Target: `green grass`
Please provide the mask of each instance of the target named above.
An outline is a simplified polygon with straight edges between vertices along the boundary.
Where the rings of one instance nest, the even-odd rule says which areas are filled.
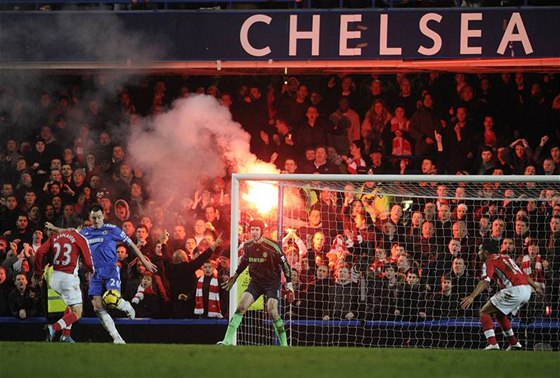
[[[0,369],[2,377],[70,377],[74,378],[91,377],[218,377],[222,378],[237,377],[342,377],[490,377],[494,378],[535,377],[557,377],[560,371],[560,354],[556,352],[544,352],[522,351],[518,352],[466,350],[394,349],[377,348],[299,347],[284,348],[276,347],[231,347],[200,345],[138,344],[117,345],[98,343],[82,343],[72,344],[37,342],[0,342]]]

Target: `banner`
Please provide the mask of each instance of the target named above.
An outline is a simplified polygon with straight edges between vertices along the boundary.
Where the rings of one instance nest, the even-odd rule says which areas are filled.
[[[0,62],[38,62],[129,61],[133,62],[154,61],[166,62],[228,61],[391,60],[482,59],[519,58],[560,58],[560,7],[529,7],[525,8],[454,8],[327,10],[225,11],[99,12],[94,11],[72,12],[0,12]]]

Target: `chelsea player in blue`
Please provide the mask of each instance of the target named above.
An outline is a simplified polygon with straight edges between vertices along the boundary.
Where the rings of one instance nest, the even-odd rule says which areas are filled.
[[[88,294],[92,299],[93,308],[101,323],[111,336],[115,344],[124,344],[125,342],[117,330],[114,322],[103,305],[102,296],[106,290],[114,289],[121,292],[120,272],[117,263],[116,243],[123,242],[133,250],[147,269],[152,272],[157,272],[156,265],[150,262],[126,234],[118,226],[104,223],[104,213],[101,205],[93,204],[89,211],[89,218],[91,226],[82,228],[80,232],[88,241],[95,271],[90,280]],[[130,319],[134,319],[135,311],[129,302],[122,298],[116,308],[126,313]],[[46,223],[47,228],[60,229]]]

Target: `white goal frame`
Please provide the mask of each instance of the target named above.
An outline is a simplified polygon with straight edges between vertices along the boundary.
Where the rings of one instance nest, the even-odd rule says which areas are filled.
[[[255,181],[275,183],[279,182],[314,181],[337,182],[363,182],[367,181],[384,182],[417,183],[421,182],[430,183],[507,183],[515,182],[520,183],[549,183],[560,184],[560,176],[530,175],[424,175],[420,174],[408,175],[360,175],[338,174],[273,174],[251,173],[233,173],[231,181],[231,217],[230,240],[230,275],[234,274],[239,263],[238,252],[238,226],[240,222],[240,181]],[[237,282],[230,291],[229,312],[229,321],[237,309]],[[278,205],[281,210],[283,204],[281,200],[283,195],[281,187],[279,185]],[[278,219],[279,230],[283,220]],[[282,217],[282,212],[278,211],[278,218]],[[233,346],[237,341],[237,337],[233,338]]]

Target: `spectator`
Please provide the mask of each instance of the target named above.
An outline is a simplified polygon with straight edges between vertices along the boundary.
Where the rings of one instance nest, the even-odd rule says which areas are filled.
[[[272,135],[272,141],[269,140],[269,136],[265,133],[261,133],[261,138],[264,138],[266,144],[271,146],[272,157],[271,158],[271,162],[275,164],[278,169],[282,168],[287,158],[296,158],[299,154],[297,135],[292,128],[292,126],[287,119],[279,117],[275,122],[276,133]]]
[[[334,174],[341,173],[337,166],[327,160],[327,150],[325,146],[322,145],[315,148],[315,159],[301,168],[301,173],[313,173],[330,174]]]
[[[148,229],[145,225],[140,224],[136,228],[136,233],[135,231],[136,239],[136,245],[143,255],[148,257],[153,262],[155,255],[155,246],[153,242],[150,238],[150,235]]]
[[[364,151],[370,152],[378,148],[385,152],[388,149],[382,137],[386,127],[392,118],[392,115],[383,100],[378,99],[375,100],[366,114],[362,123],[361,133],[365,148]]]
[[[460,295],[461,298],[469,294],[475,288],[476,284],[474,278],[470,276],[466,268],[466,264],[465,260],[462,256],[458,256],[453,259],[451,272],[445,276],[450,278],[452,282],[452,287],[455,292]]]
[[[433,222],[428,221],[424,221],[420,237],[416,241],[414,245],[414,249],[412,254],[413,258],[421,264],[423,271],[423,277],[434,277],[434,271],[440,258],[440,254],[439,247],[435,233]]]
[[[461,106],[456,109],[456,119],[453,119],[444,136],[443,142],[446,167],[445,171],[450,174],[455,174],[460,171],[470,171],[472,167],[476,150],[476,143],[474,126],[468,119],[467,109]]]
[[[7,236],[9,241],[13,241],[17,239],[23,243],[27,243],[32,244],[32,237],[33,231],[29,225],[29,219],[27,214],[19,214],[15,223],[15,227],[3,235]]]
[[[452,264],[455,259],[461,256],[461,243],[459,239],[451,238],[448,243],[448,250],[446,253],[442,253],[441,257],[438,261],[435,271],[435,279],[432,283],[437,285],[437,280],[443,275],[449,274],[452,269]]]
[[[299,150],[309,146],[316,147],[320,145],[327,145],[327,133],[332,127],[329,123],[329,121],[319,117],[319,113],[316,107],[312,105],[307,107],[306,116],[306,122],[298,126],[297,137],[299,145]]]
[[[218,234],[222,233],[228,229],[227,227],[221,219],[219,210],[215,206],[211,205],[204,208],[204,217],[206,221],[205,225],[207,229],[212,231]]]
[[[63,214],[54,222],[55,226],[62,228],[77,228],[83,225],[83,220],[75,211],[75,205],[72,203],[68,203],[63,206]]]
[[[362,154],[364,149],[364,143],[359,139],[351,142],[349,147],[350,155],[349,157],[344,155],[342,157],[343,162],[346,164],[346,169],[349,174],[357,174],[359,170],[361,172],[365,172],[367,165]]]
[[[526,166],[532,163],[532,150],[528,143],[526,139],[517,139],[508,146],[503,152],[503,158],[507,165],[512,166],[512,173],[519,175],[523,174]]]
[[[146,270],[141,276],[141,281],[134,296],[131,301],[131,303],[134,307],[136,311],[136,316],[142,318],[156,318],[160,316],[160,302],[163,300],[159,297],[157,286],[154,282],[154,274]]]
[[[437,216],[437,220],[435,224],[435,230],[436,236],[440,245],[445,245],[452,236],[452,226],[450,206],[446,203],[443,203],[438,206]]]
[[[10,312],[12,316],[22,320],[32,317],[35,317],[41,315],[41,298],[40,293],[28,285],[28,277],[23,273],[18,273],[15,277],[14,283],[15,287],[10,293],[8,299]]]
[[[413,147],[413,139],[411,138],[409,133],[410,129],[410,119],[408,118],[411,114],[406,112],[404,105],[400,104],[395,107],[394,116],[389,122],[389,126],[385,127],[382,137],[386,147],[385,150],[386,154],[396,156],[408,156],[412,155]],[[416,109],[416,105],[414,105],[414,112]]]
[[[297,81],[297,90],[295,94],[291,92],[287,92],[283,99],[281,99],[278,108],[278,117],[287,121],[288,124],[293,125],[297,128],[299,125],[303,125],[306,121],[306,113],[309,105],[308,98],[309,94],[307,85],[301,84],[295,78],[291,78],[288,80],[290,87]]]
[[[394,320],[395,318],[396,301],[397,277],[397,267],[393,264],[386,264],[383,269],[383,278],[368,280],[367,284],[366,307],[365,319],[386,320]]]
[[[486,146],[481,149],[480,158],[480,162],[478,167],[474,173],[480,175],[490,175],[495,170],[496,164],[494,155],[493,150],[491,147]]]
[[[339,222],[339,207],[337,201],[337,193],[328,186],[323,186],[319,194],[319,198],[317,202],[311,206],[311,210],[319,210],[320,214],[320,218],[325,229],[329,231],[327,235],[330,240],[342,231],[342,226]]]
[[[526,245],[525,252],[519,259],[519,265],[523,272],[532,278],[533,280],[545,293],[554,288],[546,288],[545,277],[551,273],[549,269],[549,262],[540,255],[540,250],[538,240],[534,239],[528,238]],[[532,293],[532,297],[528,304],[524,315],[529,318],[540,317],[545,311],[545,298],[539,297]]]
[[[330,133],[328,134],[329,140],[328,142],[329,146],[334,146],[340,153],[344,155],[348,153],[348,148],[349,144],[356,140],[361,138],[360,128],[361,127],[359,114],[350,105],[350,98],[342,95],[338,101],[338,109],[334,112],[330,114],[329,119],[333,126]]]
[[[4,266],[0,265],[0,316],[6,316],[10,315],[9,302],[9,296],[10,292],[14,289],[13,281],[8,279],[7,269]]]
[[[472,315],[472,311],[467,310],[470,315],[466,315],[464,310],[459,307],[459,303],[464,293],[458,293],[455,289],[454,282],[450,277],[443,275],[440,279],[441,284],[439,290],[434,292],[431,298],[430,305],[431,316],[436,320],[443,320]]]
[[[301,307],[306,309],[306,312],[301,316],[308,319],[322,319],[323,315],[326,311],[326,307],[329,300],[329,294],[330,288],[333,284],[331,278],[330,271],[327,265],[319,265],[316,270],[314,279],[309,284],[304,300],[305,305]]]
[[[387,256],[387,251],[382,248],[375,248],[374,257],[373,261],[368,268],[369,268],[368,273],[369,275],[373,276],[372,278],[380,279],[383,278],[385,265],[392,263],[392,259]]]
[[[212,252],[209,248],[191,261],[184,250],[179,249],[172,253],[166,252],[164,255],[166,266],[167,277],[169,281],[171,305],[172,309],[172,317],[177,318],[191,318],[194,316],[196,283],[197,279],[195,274],[196,270],[202,266],[204,262],[211,258]]]
[[[193,230],[194,228],[194,233],[193,237],[197,241],[197,247],[204,238],[204,234],[206,230],[206,224],[204,220],[202,219],[196,219],[194,223]]]
[[[220,284],[216,273],[215,264],[213,261],[207,261],[203,263],[202,268],[203,275],[198,279],[196,287],[195,298],[195,304],[194,315],[201,318],[223,318],[221,307],[220,294]]]
[[[441,129],[440,118],[434,109],[434,104],[430,93],[424,93],[422,96],[422,106],[412,115],[410,125],[410,135],[415,141],[414,153],[418,156],[435,155],[435,147],[434,132]]]
[[[427,318],[426,293],[424,286],[420,284],[420,278],[418,272],[411,269],[406,274],[406,282],[397,286],[396,295],[396,299],[395,316],[399,319],[411,321],[425,320]]]
[[[336,281],[334,285],[330,287],[328,301],[328,306],[323,314],[323,320],[333,320],[337,319],[352,320],[358,318],[358,291],[357,286],[352,283],[350,272],[350,268],[347,266],[342,266],[338,268]]]

